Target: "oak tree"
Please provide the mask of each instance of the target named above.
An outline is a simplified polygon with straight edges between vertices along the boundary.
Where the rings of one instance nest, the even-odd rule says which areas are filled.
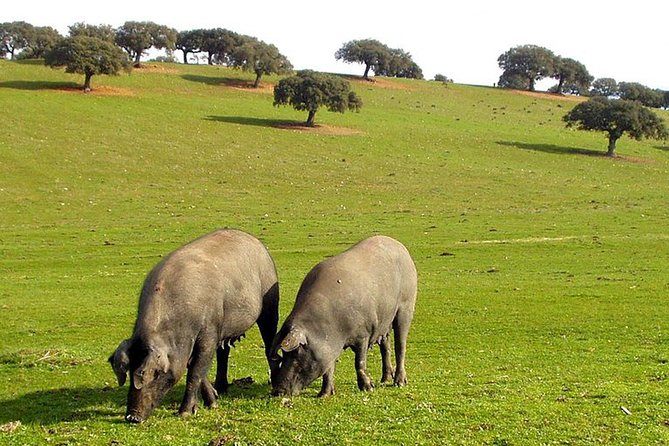
[[[552,77],[556,78],[558,83],[553,90],[559,94],[565,93],[574,94],[582,94],[587,92],[594,77],[590,75],[587,69],[582,63],[570,58],[557,57],[555,61],[555,72]]]
[[[260,84],[261,79],[263,75],[276,74],[288,74],[293,68],[289,60],[285,56],[281,54],[276,46],[272,45],[251,37],[246,37],[241,44],[233,49],[229,57],[232,66],[253,72],[256,76],[253,87],[257,88]]]
[[[589,93],[593,96],[601,96],[606,97],[617,96],[619,92],[618,85],[617,81],[612,78],[598,78],[593,81],[592,86]]]
[[[67,73],[85,74],[84,91],[87,92],[91,90],[91,79],[94,74],[106,74],[113,75],[118,74],[123,70],[129,68],[129,62],[127,57],[120,48],[110,42],[93,37],[79,36],[64,38],[45,55],[45,64],[52,67],[64,66]]]
[[[373,70],[375,74],[385,65],[390,58],[390,48],[377,40],[371,39],[364,39],[360,40],[353,40],[346,43],[335,53],[336,60],[341,60],[348,63],[361,63],[365,65],[363,79],[369,79],[369,72]]]
[[[502,87],[505,80],[522,78],[526,79],[527,89],[534,92],[536,82],[544,78],[553,76],[555,72],[556,58],[555,54],[546,48],[534,45],[515,46],[498,57],[498,65],[504,71],[499,83]]]
[[[174,50],[177,36],[177,30],[151,22],[126,21],[122,26],[117,29],[115,40],[116,44],[125,50],[134,62],[135,67],[140,67],[140,60],[143,53],[150,48]]]
[[[34,29],[33,25],[23,21],[17,21],[11,22],[0,23],[0,52],[3,57],[8,53],[13,60],[17,51],[21,50],[27,46],[30,35]]]
[[[356,93],[350,90],[349,82],[337,76],[320,73],[308,70],[299,71],[296,75],[281,80],[274,88],[274,106],[290,104],[296,110],[308,112],[306,126],[314,126],[316,113],[320,107],[325,107],[331,111],[343,113],[347,110],[359,111],[362,106],[362,101]]]
[[[650,110],[637,101],[631,101],[620,99],[610,99],[602,96],[598,96],[579,104],[563,117],[567,127],[575,127],[580,130],[601,131],[606,133],[609,141],[607,155],[611,157],[615,156],[616,144],[619,138],[625,134],[637,140],[644,138],[659,139],[666,139],[669,135],[663,120]]]

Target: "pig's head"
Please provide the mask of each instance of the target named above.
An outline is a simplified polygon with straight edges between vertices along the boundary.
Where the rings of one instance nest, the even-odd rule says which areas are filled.
[[[125,340],[121,343],[116,351],[109,359],[120,386],[126,382],[126,372],[130,372],[130,379],[131,383],[128,396],[126,418],[127,422],[140,423],[148,418],[167,392],[173,387],[180,377],[172,368],[165,348],[154,346],[148,346],[140,341]]]
[[[325,373],[328,363],[322,356],[318,346],[319,342],[309,342],[304,330],[293,326],[284,337],[281,332],[275,340],[273,351],[274,359],[280,361],[280,365],[276,379],[272,381],[272,392],[274,396],[284,395],[293,396],[299,394],[301,390]],[[281,350],[283,357],[278,357]]]

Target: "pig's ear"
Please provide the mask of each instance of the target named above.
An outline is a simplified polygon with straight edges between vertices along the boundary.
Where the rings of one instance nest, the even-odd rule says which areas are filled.
[[[167,355],[159,350],[151,349],[141,366],[133,373],[133,386],[138,390],[153,381],[158,373],[167,373],[169,366]]]
[[[306,345],[307,341],[305,335],[303,331],[299,329],[294,328],[290,330],[290,331],[283,340],[280,345],[281,349],[285,352],[289,352],[295,350],[301,345]]]
[[[120,343],[116,350],[108,359],[115,374],[116,375],[119,386],[123,386],[126,380],[129,363],[129,351],[131,344],[131,339],[126,339]]]

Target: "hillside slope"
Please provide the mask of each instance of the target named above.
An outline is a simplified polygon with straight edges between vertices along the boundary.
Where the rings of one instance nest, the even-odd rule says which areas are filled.
[[[206,443],[218,433],[240,443],[269,444],[286,437],[297,443],[453,443],[457,444],[660,443],[668,441],[666,387],[669,246],[669,148],[666,143],[620,139],[618,159],[605,158],[605,136],[565,129],[561,117],[576,103],[573,99],[435,82],[381,79],[374,83],[351,82],[365,104],[360,113],[317,113],[315,131],[295,127],[307,114],[272,106],[272,76],[258,92],[246,87],[251,77],[228,68],[159,64],[118,77],[94,77],[92,95],[74,90],[81,78],[37,65],[0,61],[0,102],[5,110],[0,138],[0,313],[6,322],[0,329],[0,404],[10,410],[0,416],[0,425],[20,419],[25,427],[5,436],[17,444],[46,441],[103,444],[163,444],[166,440]],[[132,329],[138,291],[145,273],[165,254],[202,233],[224,226],[240,228],[260,236],[276,259],[282,287],[281,318],[287,315],[302,277],[314,263],[375,232],[401,239],[414,255],[420,276],[420,291],[408,357],[409,388],[381,388],[369,395],[357,393],[351,355],[344,354],[337,371],[338,395],[326,402],[305,396],[288,403],[268,398],[259,337],[254,330],[232,356],[231,377],[253,376],[256,382],[250,389],[237,389],[218,411],[203,411],[184,424],[171,416],[181,390],[174,391],[146,429],[117,424],[124,410],[125,389],[114,389],[106,357]],[[380,375],[376,349],[369,360],[374,376]]]

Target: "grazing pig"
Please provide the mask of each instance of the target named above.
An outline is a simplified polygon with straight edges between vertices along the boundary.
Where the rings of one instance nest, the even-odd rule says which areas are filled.
[[[354,351],[357,383],[360,390],[370,390],[374,387],[366,369],[367,352],[376,343],[380,343],[383,371],[382,382],[393,380],[397,386],[406,385],[405,356],[408,333],[414,312],[417,290],[417,271],[408,250],[400,242],[385,236],[373,236],[360,242],[341,254],[322,261],[307,274],[299,289],[294,307],[273,342],[272,350],[275,360],[281,361],[277,379],[272,381],[274,395],[295,395],[320,376],[324,377],[319,396],[334,395],[334,382],[335,362],[345,348],[349,347]],[[397,368],[394,372],[390,357],[389,333],[392,327],[394,331],[395,356]],[[279,357],[279,350],[283,350],[283,357]]]
[[[214,407],[219,393],[225,392],[228,386],[227,370],[230,347],[256,322],[265,345],[265,352],[273,377],[278,369],[278,364],[271,359],[271,344],[277,329],[279,292],[275,265],[265,246],[253,236],[237,230],[222,229],[202,237],[176,250],[155,266],[146,278],[140,295],[138,313],[132,337],[123,341],[109,360],[121,386],[129,371],[131,384],[128,395],[126,421],[137,423],[146,420],[163,397],[180,379],[186,369],[188,370],[185,394],[179,410],[180,415],[195,414],[199,391],[207,407]],[[215,385],[210,384],[207,376],[215,352],[217,356],[217,369]]]

